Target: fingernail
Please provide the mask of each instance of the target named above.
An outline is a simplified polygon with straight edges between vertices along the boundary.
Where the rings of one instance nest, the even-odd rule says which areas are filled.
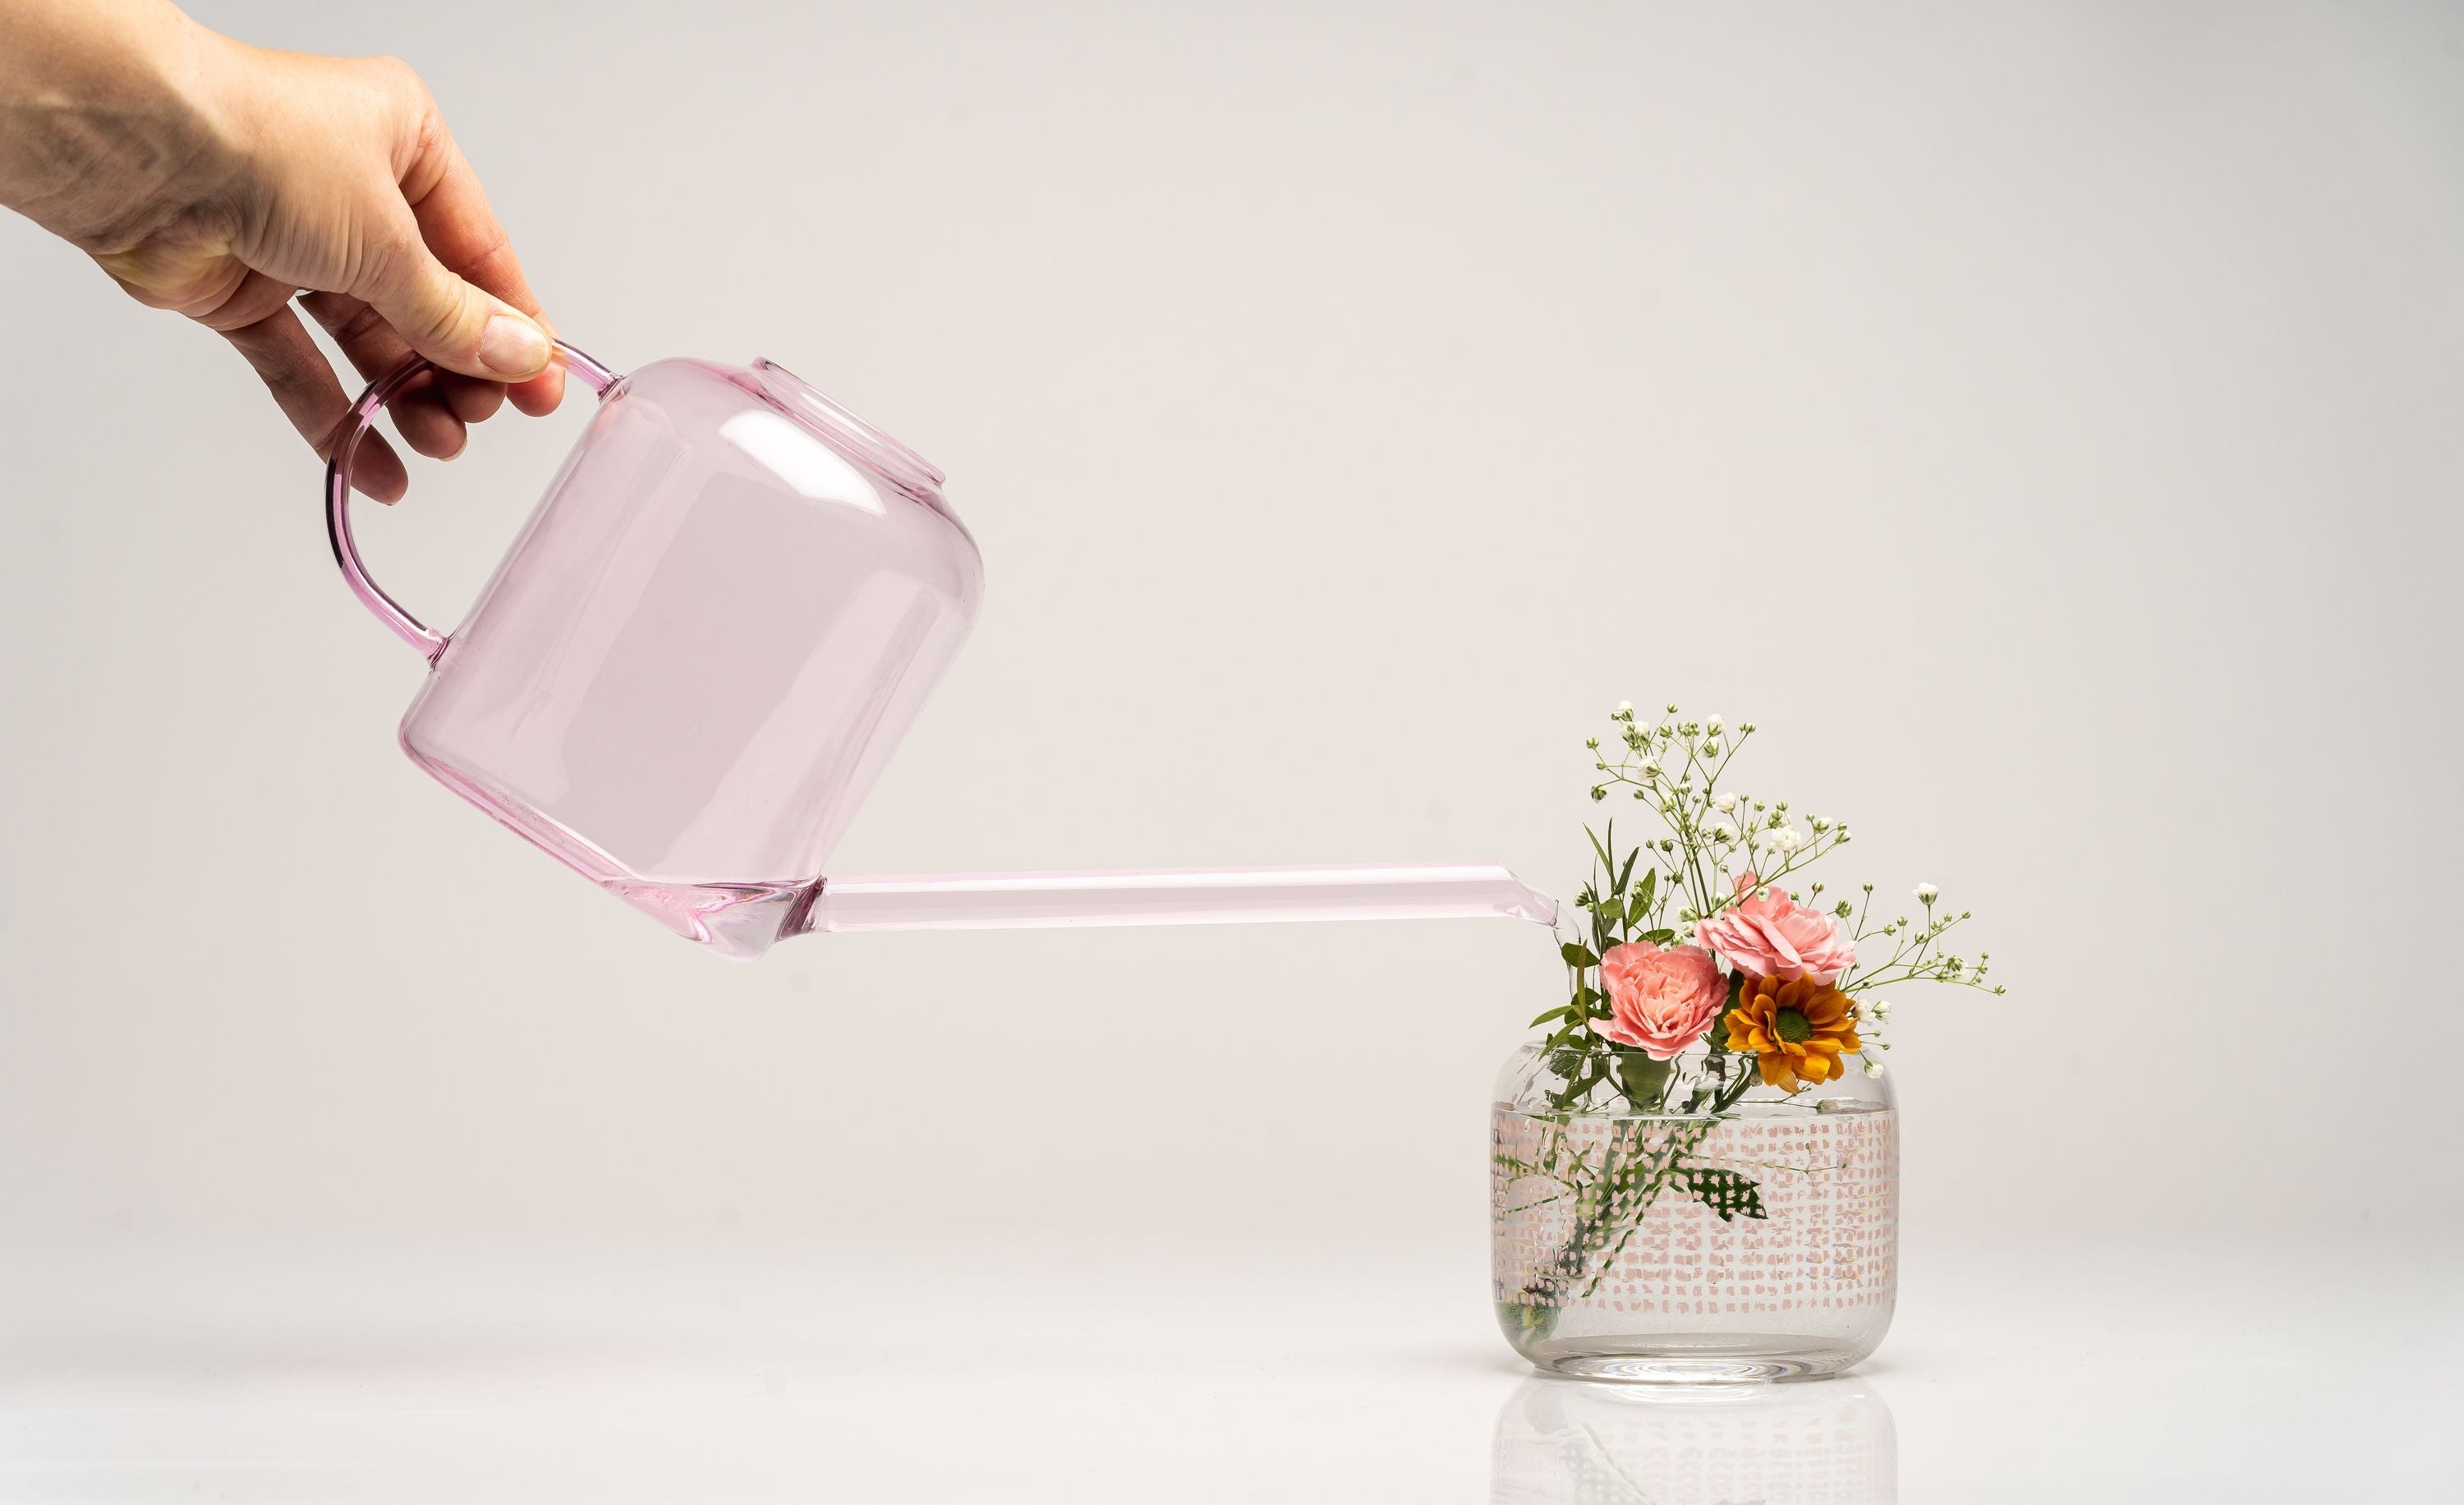
[[[531,322],[506,314],[492,317],[484,328],[478,353],[480,362],[494,373],[510,378],[522,378],[537,374],[547,365],[552,350],[545,335]]]

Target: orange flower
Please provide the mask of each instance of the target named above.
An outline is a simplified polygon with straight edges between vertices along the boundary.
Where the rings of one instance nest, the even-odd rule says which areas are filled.
[[[1791,1093],[1841,1076],[1841,1056],[1862,1049],[1854,1025],[1852,1000],[1833,986],[1808,977],[1788,981],[1768,977],[1744,979],[1737,1002],[1725,1016],[1728,1051],[1754,1053],[1763,1082]]]

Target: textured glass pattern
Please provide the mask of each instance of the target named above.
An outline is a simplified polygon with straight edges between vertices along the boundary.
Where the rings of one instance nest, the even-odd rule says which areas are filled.
[[[1888,1325],[1896,1290],[1898,1118],[1877,1085],[1864,1096],[1746,1101],[1723,1118],[1640,1118],[1547,1112],[1542,1104],[1497,1103],[1491,1126],[1493,1295],[1507,1339],[1535,1363],[1563,1372],[1618,1378],[1693,1380],[1789,1378],[1837,1372],[1871,1353]]]

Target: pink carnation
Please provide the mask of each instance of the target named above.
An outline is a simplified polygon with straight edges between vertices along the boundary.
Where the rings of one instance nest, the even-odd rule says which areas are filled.
[[[1773,977],[1787,982],[1808,977],[1818,983],[1831,983],[1857,962],[1854,943],[1835,918],[1794,902],[1776,885],[1758,897],[1747,896],[1697,926],[1697,940],[1739,970],[1755,977]],[[1748,896],[1760,881],[1750,871],[1736,878],[1736,894]]]
[[[1639,1048],[1653,1059],[1670,1060],[1703,1036],[1727,1002],[1727,985],[1709,954],[1698,946],[1681,945],[1664,950],[1645,943],[1626,943],[1610,948],[1600,960],[1600,975],[1614,1013],[1602,1030],[1613,1041]]]

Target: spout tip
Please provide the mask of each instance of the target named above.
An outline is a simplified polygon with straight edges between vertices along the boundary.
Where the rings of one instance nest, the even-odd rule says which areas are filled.
[[[1522,897],[1514,913],[1521,918],[1553,930],[1558,928],[1561,916],[1561,906],[1550,896],[1525,885]]]

